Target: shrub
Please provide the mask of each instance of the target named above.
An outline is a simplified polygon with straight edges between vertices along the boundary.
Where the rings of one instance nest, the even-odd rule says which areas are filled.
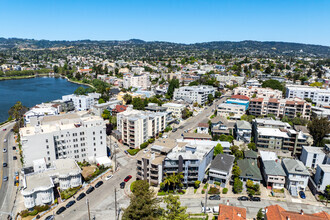
[[[29,215],[29,211],[28,210],[24,210],[20,212],[21,217],[23,217],[23,218],[28,216]]]
[[[58,199],[57,198],[54,200],[54,204],[58,204]]]
[[[196,194],[197,190],[198,189],[194,189],[194,194]]]
[[[38,211],[36,210],[34,210],[29,213],[30,216],[34,216],[38,214]]]
[[[240,179],[236,177],[234,180],[233,192],[236,194],[242,192],[243,188],[243,183]]]
[[[218,188],[214,187],[210,187],[209,192],[208,190],[208,194],[220,194],[220,190]]]
[[[154,138],[150,138],[148,141],[150,145],[152,143],[156,140]]]
[[[179,189],[177,192],[180,194],[185,194],[185,190]]]
[[[157,195],[159,196],[163,196],[167,194],[167,193],[163,191],[159,191]]]
[[[48,205],[45,205],[41,206],[36,206],[33,208],[39,212],[37,213],[45,211],[49,209],[49,206]]]
[[[141,149],[130,149],[126,151],[132,156],[136,155],[139,151]]]
[[[205,190],[204,189],[200,192],[203,194],[205,194]]]
[[[206,183],[203,188],[206,189],[207,189],[208,185],[208,183]]]
[[[140,146],[140,149],[142,149],[146,148],[149,144],[148,142],[144,142],[146,143],[142,143]]]
[[[215,180],[214,184],[220,186],[220,182],[216,182]]]
[[[195,181],[194,185],[195,183],[195,188],[199,188],[200,186],[201,181],[197,180],[198,181]]]
[[[227,194],[228,190],[228,188],[223,188],[222,192],[223,194]]]

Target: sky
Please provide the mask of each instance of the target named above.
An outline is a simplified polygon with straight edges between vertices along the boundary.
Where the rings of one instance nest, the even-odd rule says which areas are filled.
[[[80,40],[84,39],[99,40],[126,40],[134,38],[149,41],[165,41],[181,43],[190,43],[214,41],[238,41],[247,40],[292,42],[323,45],[330,46],[330,0],[213,0],[130,0],[55,0],[0,0],[0,37],[10,37],[53,40]]]

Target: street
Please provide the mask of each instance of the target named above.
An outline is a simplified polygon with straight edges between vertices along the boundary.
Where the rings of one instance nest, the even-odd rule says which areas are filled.
[[[14,155],[18,156],[17,152],[12,150],[12,146],[15,146],[14,133],[9,131],[13,128],[14,123],[10,123],[1,127],[0,134],[0,144],[1,148],[0,159],[1,163],[0,178],[0,218],[2,219],[6,217],[12,213],[13,205],[17,188],[14,184],[15,172],[19,170],[19,163],[20,163],[19,159],[14,161],[13,158]],[[8,181],[3,181],[3,179],[6,175],[8,177]],[[3,163],[8,163],[7,167],[3,167]],[[7,149],[7,153],[3,153],[3,149]],[[4,143],[5,138],[7,141]],[[7,129],[4,132],[3,129]]]

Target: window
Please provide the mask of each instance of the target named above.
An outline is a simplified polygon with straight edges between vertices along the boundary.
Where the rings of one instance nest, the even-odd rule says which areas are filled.
[[[46,139],[46,143],[48,143],[48,139]]]
[[[96,151],[96,148],[94,148],[94,151]]]
[[[100,131],[100,134],[102,134],[102,131]]]
[[[103,143],[101,140],[100,144],[102,145]]]
[[[49,145],[46,145],[46,148],[49,149]]]
[[[94,143],[94,146],[96,146],[96,143]]]
[[[93,135],[95,135],[95,132],[93,132]]]
[[[94,142],[95,141],[95,137],[93,137]]]

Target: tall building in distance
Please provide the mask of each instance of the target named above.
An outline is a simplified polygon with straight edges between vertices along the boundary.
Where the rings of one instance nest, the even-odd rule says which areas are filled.
[[[210,94],[214,96],[215,94],[215,88],[211,86],[207,86],[203,85],[204,86],[186,86],[178,88],[175,89],[173,99],[175,100],[182,99],[188,102],[193,103],[197,102],[198,104],[203,105],[208,101],[208,95]]]
[[[126,89],[130,88],[130,87],[146,89],[150,86],[149,74],[138,75],[128,74],[123,78],[123,87]]]
[[[292,98],[297,97],[303,99],[307,99],[305,98],[311,99],[313,103],[314,103],[318,106],[330,106],[330,89],[322,89],[308,86],[298,85],[291,85],[286,87],[286,97],[288,98]]]

